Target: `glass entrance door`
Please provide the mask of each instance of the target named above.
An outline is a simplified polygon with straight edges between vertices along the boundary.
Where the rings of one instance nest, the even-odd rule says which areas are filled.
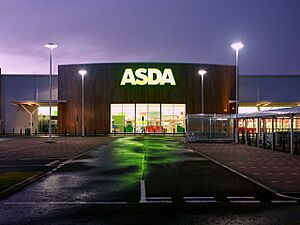
[[[185,133],[185,104],[142,104],[111,104],[111,132],[114,133]]]

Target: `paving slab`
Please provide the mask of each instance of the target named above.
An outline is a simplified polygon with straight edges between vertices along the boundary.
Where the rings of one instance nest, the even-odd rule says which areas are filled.
[[[286,194],[291,194],[294,196],[300,197],[300,155],[293,155],[286,153],[278,152],[261,148],[239,144],[195,143],[188,143],[186,145],[198,152],[250,178],[278,192]]]
[[[39,159],[67,159],[88,151],[102,144],[107,143],[112,139],[109,137],[57,137],[52,139],[56,142],[50,144],[44,142],[48,139],[45,137],[15,137],[13,138],[6,138],[6,140],[0,142],[0,159],[20,159],[24,158]]]

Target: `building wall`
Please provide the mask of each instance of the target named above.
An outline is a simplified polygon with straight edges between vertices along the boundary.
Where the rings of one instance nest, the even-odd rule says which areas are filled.
[[[2,75],[1,78],[2,81],[1,84],[2,95],[1,100],[3,108],[2,109],[2,117],[4,121],[4,128],[6,133],[12,133],[13,127],[16,133],[18,133],[22,127],[23,133],[25,128],[30,128],[30,117],[28,113],[23,110],[20,106],[11,104],[16,101],[39,100],[49,100],[49,77],[46,75]],[[57,100],[57,86],[58,88],[57,80],[57,76],[53,76],[53,100]],[[37,113],[35,113],[33,117],[33,123],[34,129],[37,128]]]
[[[201,113],[201,79],[198,70],[203,69],[207,70],[204,81],[204,105],[205,113],[219,113],[230,112],[230,107],[229,100],[235,96],[235,70],[234,66],[194,64],[154,63],[109,63],[105,64],[64,65],[59,66],[58,71],[58,96],[60,100],[67,100],[67,104],[59,106],[58,126],[59,132],[69,131],[70,133],[81,130],[81,78],[78,72],[81,69],[87,69],[87,74],[85,77],[85,124],[88,133],[110,131],[110,104],[115,103],[182,103],[186,104],[186,113]],[[157,68],[162,71],[166,68],[172,68],[176,83],[176,86],[164,85],[166,86],[120,86],[120,84],[125,68]]]

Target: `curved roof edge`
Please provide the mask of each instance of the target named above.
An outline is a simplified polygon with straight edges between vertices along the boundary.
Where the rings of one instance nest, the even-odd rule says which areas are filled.
[[[84,65],[92,65],[109,64],[177,64],[194,65],[205,65],[218,66],[222,66],[235,67],[235,65],[225,64],[207,63],[197,63],[179,62],[157,62],[153,61],[146,62],[148,61],[142,62],[143,61],[139,62],[111,62],[87,63],[81,63],[75,64],[77,63],[71,64],[61,64],[57,66],[67,66]]]

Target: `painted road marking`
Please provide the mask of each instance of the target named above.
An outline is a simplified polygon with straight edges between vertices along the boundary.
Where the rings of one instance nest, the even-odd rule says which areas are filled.
[[[146,197],[146,200],[149,200],[147,199],[152,200],[170,200],[173,198],[169,197]]]
[[[140,180],[140,199],[139,203],[145,204],[162,203],[172,203],[171,197],[146,197],[146,191],[145,180]]]
[[[184,202],[189,203],[217,203],[217,201],[215,200],[187,200]]]
[[[46,166],[50,166],[58,162],[59,162],[59,160],[55,160],[47,164],[46,165]]]
[[[231,200],[230,203],[260,203],[260,200]]]
[[[217,202],[213,196],[202,196],[200,197],[184,197],[185,202],[188,203],[215,203]]]
[[[80,201],[76,201],[74,202],[49,202],[50,205],[91,205],[89,204],[96,205],[115,205],[128,204],[128,202],[90,202]]]
[[[298,201],[294,200],[273,200],[270,202],[275,203],[298,203]]]
[[[228,196],[227,199],[255,199],[255,197],[251,196]]]
[[[128,204],[128,202],[91,202],[79,201],[69,202],[63,201],[65,202],[6,202],[3,204],[8,205],[29,205],[42,204],[59,205],[91,205],[89,204],[96,205],[115,205]]]
[[[142,203],[145,203],[146,201],[146,197],[145,186],[145,182],[146,181],[142,180],[140,182],[140,191],[141,189],[140,196],[140,201],[138,202]]]
[[[206,196],[208,197],[205,196],[203,197],[184,197],[185,200],[199,199],[215,199],[215,197],[211,196]]]
[[[168,203],[172,203],[172,201],[170,200],[162,200],[150,201],[146,200],[145,202],[140,202],[138,203],[147,204],[153,204]]]
[[[75,201],[71,202],[65,201],[60,201],[62,202],[56,201],[58,202],[5,202],[2,204],[7,205],[34,205],[39,204],[60,205],[123,205],[131,203],[136,203],[134,202],[127,202],[123,201],[111,202],[105,202],[97,201],[93,202],[81,201]],[[213,199],[215,198],[213,197],[196,197],[197,199],[193,198],[195,199],[190,200],[186,199],[185,203],[217,203],[217,201]],[[241,203],[242,204],[248,204],[246,203],[254,204],[261,203],[261,201],[259,200],[231,200],[230,203],[237,204]],[[271,203],[276,204],[295,204],[299,202],[296,200],[271,200]],[[139,202],[139,204],[149,204],[172,203],[172,201],[170,200],[162,200],[158,201],[151,201]]]

